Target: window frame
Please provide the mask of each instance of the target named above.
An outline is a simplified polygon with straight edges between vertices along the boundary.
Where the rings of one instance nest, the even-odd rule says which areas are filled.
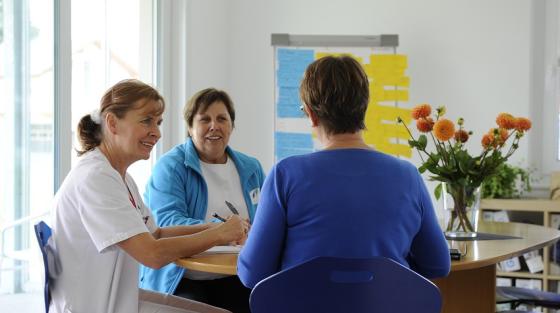
[[[72,150],[72,141],[71,134],[68,130],[72,129],[71,106],[72,76],[71,25],[71,0],[54,0],[55,7],[54,12],[54,24],[54,87],[55,89],[54,110],[54,188],[53,195],[57,191],[66,176],[69,172],[71,167],[71,155],[67,152]]]
[[[532,166],[536,166],[540,175],[544,178],[539,184],[543,187],[548,187],[549,175],[554,171],[560,171],[559,141],[560,137],[559,117],[560,111],[560,26],[560,6],[556,0],[532,1],[531,63],[532,74],[530,78],[531,90],[531,95],[529,107],[531,117],[533,121],[533,129],[529,132],[530,144],[529,158]]]
[[[161,129],[163,135],[156,147],[156,160],[167,151],[186,139],[186,129],[183,118],[183,106],[187,98],[186,88],[188,84],[186,57],[187,53],[187,12],[189,11],[190,1],[176,0],[156,0],[156,28],[155,32],[157,35],[155,64],[158,70],[153,71],[156,75],[156,86],[166,101],[166,108]]]

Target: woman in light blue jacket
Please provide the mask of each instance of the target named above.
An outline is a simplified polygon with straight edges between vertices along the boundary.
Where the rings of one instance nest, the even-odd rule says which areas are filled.
[[[233,214],[226,204],[227,201],[236,208],[241,217],[252,221],[258,203],[260,192],[264,179],[264,173],[258,160],[232,149],[227,145],[234,126],[235,114],[232,101],[225,92],[210,88],[199,92],[190,99],[184,110],[184,117],[188,127],[189,137],[186,142],[175,147],[159,159],[153,171],[145,192],[145,200],[160,226],[179,225],[190,225],[214,221],[213,214],[227,216]],[[140,287],[146,289],[177,295],[225,308],[233,312],[249,312],[248,301],[250,291],[241,284],[237,276],[226,276],[190,271],[171,264],[158,270],[142,266],[140,276]]]

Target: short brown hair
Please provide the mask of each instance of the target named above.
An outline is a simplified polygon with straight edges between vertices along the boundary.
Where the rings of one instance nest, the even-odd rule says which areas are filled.
[[[114,114],[121,120],[127,112],[139,108],[134,105],[140,100],[147,100],[141,106],[145,105],[146,102],[153,100],[161,103],[159,110],[153,114],[158,115],[162,115],[165,109],[165,103],[163,98],[155,88],[135,79],[127,79],[118,82],[106,91],[101,100],[99,110],[99,115],[103,121],[103,116],[110,112]],[[102,138],[102,125],[95,122],[90,113],[80,119],[77,129],[78,138],[82,147],[81,151],[77,149],[78,156],[92,150],[101,144]]]
[[[311,63],[307,68],[300,86],[300,96],[305,105],[316,115],[328,134],[353,133],[366,128],[364,121],[369,99],[369,81],[361,65],[353,58],[349,56],[326,56]]]
[[[230,117],[232,123],[232,127],[234,126],[235,116],[235,111],[233,103],[231,99],[228,94],[224,91],[213,88],[207,88],[198,92],[189,99],[184,108],[184,119],[186,122],[188,127],[191,128],[193,124],[193,120],[195,115],[199,112],[205,112],[209,106],[216,102],[221,102],[225,105]]]

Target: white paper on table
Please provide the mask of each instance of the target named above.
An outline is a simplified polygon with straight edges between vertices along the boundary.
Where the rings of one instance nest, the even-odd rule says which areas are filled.
[[[238,245],[229,245],[225,246],[215,246],[199,254],[199,255],[218,254],[228,254],[239,253],[241,249],[244,246]]]

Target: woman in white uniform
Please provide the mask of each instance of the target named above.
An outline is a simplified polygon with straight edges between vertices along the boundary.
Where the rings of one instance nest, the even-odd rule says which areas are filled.
[[[53,226],[54,249],[58,252],[62,272],[51,284],[52,300],[49,312],[106,313],[157,312],[223,312],[223,310],[197,302],[141,291],[138,287],[138,263],[154,268],[161,268],[177,259],[201,252],[215,245],[244,240],[249,225],[237,216],[231,216],[225,223],[157,228],[149,209],[144,204],[133,179],[127,172],[127,168],[136,161],[149,158],[152,149],[161,136],[159,128],[164,110],[164,100],[155,89],[137,80],[124,80],[109,89],[102,98],[99,110],[82,117],[78,126],[78,136],[83,149],[77,152],[81,159],[68,175],[54,198],[55,220]]]

